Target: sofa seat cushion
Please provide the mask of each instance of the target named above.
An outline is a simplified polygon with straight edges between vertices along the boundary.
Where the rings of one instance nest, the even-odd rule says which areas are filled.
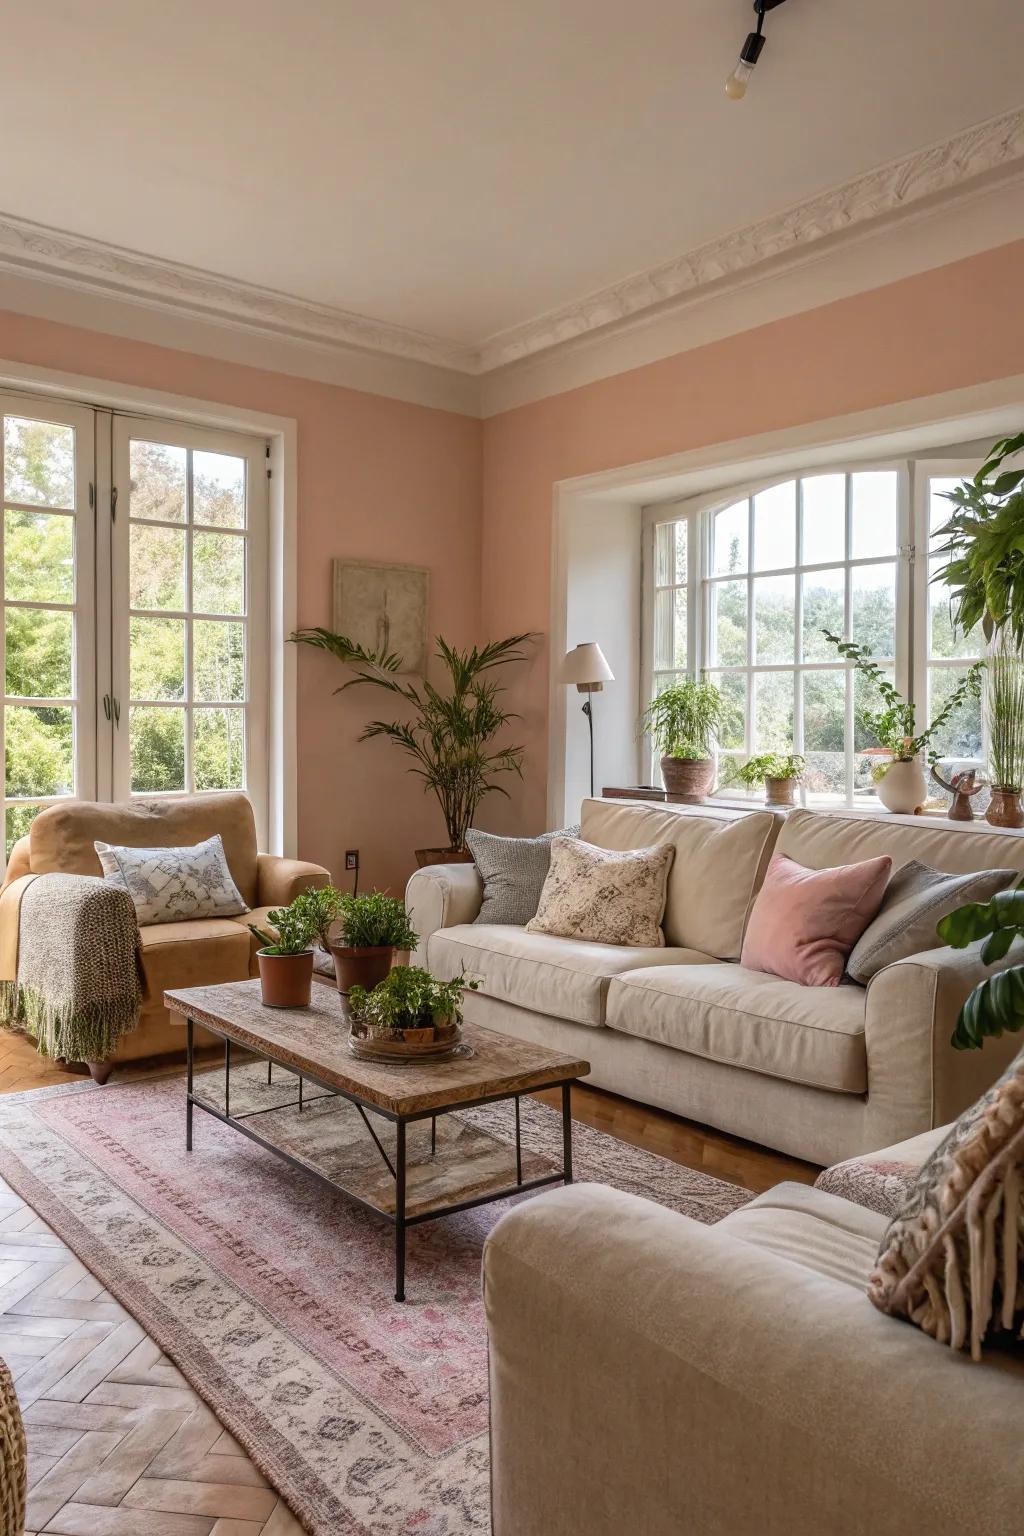
[[[147,999],[159,999],[165,990],[241,980],[249,978],[250,936],[242,923],[226,919],[197,919],[185,921],[144,926],[139,929],[142,968]]]
[[[679,948],[643,948],[602,944],[535,933],[514,926],[468,924],[439,931],[428,940],[427,967],[444,980],[457,976],[463,971],[480,981],[482,993],[548,1016],[597,1027],[605,1024],[605,1000],[610,979],[634,966],[651,970],[663,965],[707,964],[708,955]]]
[[[815,1087],[856,1094],[867,1092],[867,1071],[865,1041],[866,991],[856,986],[810,987],[733,964],[718,963],[635,968],[610,982],[605,1022],[614,1029],[719,1062]]]
[[[823,1276],[865,1291],[886,1224],[885,1217],[822,1191],[796,1183],[781,1183],[726,1217],[721,1224],[731,1235]]]

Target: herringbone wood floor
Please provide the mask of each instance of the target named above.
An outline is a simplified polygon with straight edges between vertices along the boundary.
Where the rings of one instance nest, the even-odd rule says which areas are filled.
[[[0,1353],[12,1368],[27,1425],[31,1485],[27,1524],[30,1536],[291,1536],[301,1527],[233,1439],[147,1334],[28,1207],[0,1180]],[[684,1164],[759,1191],[785,1178],[812,1181],[818,1169],[594,1090],[574,1092],[574,1115],[599,1129]],[[0,1032],[0,1094],[76,1080],[40,1056],[24,1037]]]

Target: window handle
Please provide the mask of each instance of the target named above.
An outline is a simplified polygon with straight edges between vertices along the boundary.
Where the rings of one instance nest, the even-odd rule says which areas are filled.
[[[104,694],[102,702],[105,716],[108,721],[111,719],[111,700],[109,694]]]
[[[113,715],[115,726],[119,729],[120,715],[120,706],[118,698],[113,698],[112,701]]]

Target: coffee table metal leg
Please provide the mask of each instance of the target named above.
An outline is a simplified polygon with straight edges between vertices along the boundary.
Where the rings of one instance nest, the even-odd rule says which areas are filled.
[[[520,1098],[518,1094],[514,1096],[515,1118],[516,1175],[518,1185],[522,1185],[522,1163],[521,1130]]]
[[[405,1299],[405,1269],[406,1247],[405,1209],[406,1199],[406,1127],[404,1121],[398,1121],[396,1128],[396,1185],[395,1208],[396,1246],[396,1283],[395,1300],[402,1303]]]
[[[572,1145],[571,1092],[571,1083],[564,1083],[562,1089],[563,1158],[563,1177],[566,1184],[573,1182]]]
[[[194,1025],[190,1016],[186,1021],[187,1055],[187,1093],[186,1116],[186,1151],[191,1151],[193,1143],[193,1047]]]
[[[231,1042],[229,1037],[225,1037],[224,1048],[225,1083],[225,1107],[224,1112],[226,1117],[230,1117],[230,1079],[231,1057]]]

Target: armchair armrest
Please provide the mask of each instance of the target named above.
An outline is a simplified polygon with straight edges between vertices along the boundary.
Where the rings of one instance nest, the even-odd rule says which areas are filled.
[[[608,1187],[577,1185],[524,1202],[501,1219],[485,1245],[483,1270],[490,1348],[493,1536],[615,1536],[642,1529],[645,1536],[858,1536],[905,1536],[907,1530],[954,1536],[965,1527],[1009,1532],[1019,1520],[1024,1481],[1017,1431],[1024,1371],[1003,1359],[972,1366],[912,1327],[876,1312],[860,1289],[729,1234],[729,1224],[710,1227]]]
[[[7,862],[3,882],[3,887],[9,886],[13,881],[31,873],[30,839],[27,834],[17,840],[13,846]]]
[[[954,1119],[990,1087],[1022,1048],[1022,1037],[1010,1034],[986,1041],[983,1050],[956,1050],[950,1043],[960,1009],[975,986],[985,978],[1024,961],[1024,944],[1016,940],[1005,958],[988,967],[980,960],[980,942],[964,949],[936,948],[898,961],[878,972],[868,985],[865,1039],[868,1072],[867,1131],[871,1147],[883,1147]]]
[[[261,853],[257,860],[257,905],[263,907],[286,907],[298,894],[307,889],[320,887],[330,883],[330,872],[321,866],[309,862]]]
[[[444,928],[472,922],[479,913],[483,897],[483,883],[475,865],[469,862],[429,866],[417,870],[406,884],[405,903],[412,925],[420,939],[413,957],[413,964],[425,966],[428,941],[432,934]]]

